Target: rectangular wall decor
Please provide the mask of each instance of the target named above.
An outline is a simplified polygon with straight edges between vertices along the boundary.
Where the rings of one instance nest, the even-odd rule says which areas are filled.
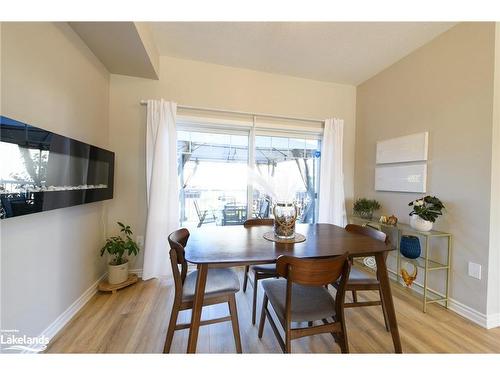
[[[104,149],[5,117],[0,116],[0,219],[2,219],[88,203],[109,199],[113,198],[114,172],[114,153]]]
[[[408,165],[397,165],[377,166],[375,169],[375,190],[380,191],[409,192],[425,193],[426,191],[427,164],[410,164]]]
[[[428,132],[419,133],[410,135],[381,141],[377,142],[376,151],[376,163],[379,164],[396,163],[418,161],[426,161],[428,152]]]

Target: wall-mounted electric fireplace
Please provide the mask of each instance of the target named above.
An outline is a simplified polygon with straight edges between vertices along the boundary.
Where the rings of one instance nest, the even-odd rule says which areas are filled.
[[[44,211],[109,199],[113,198],[114,153],[85,143],[26,124],[0,115],[0,218],[2,219]]]

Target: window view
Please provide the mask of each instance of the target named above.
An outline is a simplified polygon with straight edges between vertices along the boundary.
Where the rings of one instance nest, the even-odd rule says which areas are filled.
[[[241,224],[247,219],[247,191],[248,135],[237,135],[184,131],[178,131],[178,158],[180,185],[180,218],[183,226],[199,226],[207,224],[216,225],[234,225]]]
[[[190,131],[179,130],[178,135],[178,159],[180,187],[180,214],[182,227],[199,227],[203,225],[241,225],[248,217],[263,218],[272,217],[272,198],[293,200],[297,204],[299,221],[305,223],[312,223],[316,222],[319,180],[320,140],[291,137],[281,137],[262,135],[255,136],[255,147],[254,160],[257,177],[255,181],[248,181],[249,161],[249,135],[244,133],[230,134],[226,133]],[[253,198],[248,202],[249,197]]]
[[[256,136],[255,145],[255,163],[260,176],[271,185],[278,200],[286,199],[295,201],[299,211],[298,220],[303,223],[314,223],[316,218],[316,205],[318,193],[319,179],[320,141],[300,138],[284,137]],[[261,218],[272,217],[270,196],[261,186],[255,186],[253,193],[253,216]]]

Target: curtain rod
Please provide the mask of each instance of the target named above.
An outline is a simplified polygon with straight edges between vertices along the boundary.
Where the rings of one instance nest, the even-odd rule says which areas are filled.
[[[186,110],[205,111],[223,113],[227,113],[243,115],[249,116],[264,117],[280,119],[300,121],[309,122],[315,122],[324,123],[324,120],[321,120],[309,118],[303,118],[287,116],[269,114],[248,112],[211,108],[199,107],[183,105],[177,105],[177,108]],[[147,100],[141,100],[140,103],[142,105],[147,105]]]

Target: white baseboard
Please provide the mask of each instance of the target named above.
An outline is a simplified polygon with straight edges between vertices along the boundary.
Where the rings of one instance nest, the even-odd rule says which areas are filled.
[[[500,313],[495,313],[497,314],[491,314],[487,316],[487,321],[486,328],[490,329],[493,328],[500,327]]]
[[[97,292],[98,284],[107,276],[107,272],[100,277],[79,297],[38,336],[43,336],[49,339],[49,343],[57,334],[82,308]],[[138,269],[131,269],[130,272],[137,274],[139,278],[142,277],[142,268]],[[32,353],[32,351],[26,350],[20,353]]]
[[[487,329],[494,328],[500,326],[500,314],[493,314],[489,316],[474,309],[452,298],[449,298],[448,309],[469,320],[477,324],[482,327]],[[413,283],[412,290],[420,294],[423,294],[423,285],[417,283]],[[396,283],[396,275],[393,273],[388,274],[392,280]],[[440,296],[444,298],[444,295],[433,290],[430,290],[435,294]],[[440,303],[440,304],[444,306],[444,303]]]
[[[139,268],[135,269],[130,269],[129,272],[131,273],[135,273],[140,278],[142,278],[143,273],[143,269],[142,268]]]
[[[487,321],[487,315],[480,312],[454,299],[450,298],[448,307],[451,310],[465,318],[485,328],[493,328],[488,326]]]

